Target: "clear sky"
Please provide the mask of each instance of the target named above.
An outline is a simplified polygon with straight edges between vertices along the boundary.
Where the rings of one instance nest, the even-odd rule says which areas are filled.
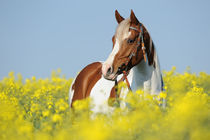
[[[62,74],[65,74],[67,78],[73,77],[86,65],[95,61],[104,61],[108,56],[112,48],[112,43],[111,39],[115,31],[117,24],[114,14],[116,8],[122,16],[127,18],[130,14],[130,10],[133,9],[138,19],[146,26],[152,37],[158,51],[161,66],[163,70],[170,70],[172,66],[176,66],[179,73],[185,71],[186,67],[190,66],[192,72],[198,73],[202,70],[210,74],[210,47],[209,43],[210,37],[210,0],[118,0],[106,0],[102,1],[98,0],[36,0],[0,0],[0,79],[7,76],[8,72],[13,71],[16,73],[21,73],[25,78],[33,76],[45,78],[50,76],[52,70],[56,70],[58,68],[62,68]]]

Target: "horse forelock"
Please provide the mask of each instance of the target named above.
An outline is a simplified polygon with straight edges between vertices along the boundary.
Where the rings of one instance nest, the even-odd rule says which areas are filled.
[[[124,39],[129,37],[130,33],[129,31],[130,23],[130,19],[129,18],[124,20],[117,26],[117,27],[115,35],[116,41],[117,39],[119,43],[123,41]]]

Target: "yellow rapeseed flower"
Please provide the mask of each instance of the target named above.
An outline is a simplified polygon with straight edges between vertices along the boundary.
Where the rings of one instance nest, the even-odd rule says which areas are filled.
[[[160,93],[159,96],[152,96],[140,89],[135,92],[129,92],[125,100],[123,100],[125,104],[125,109],[118,106],[114,106],[112,112],[100,114],[97,114],[90,111],[92,104],[89,98],[85,100],[77,101],[73,104],[74,109],[70,109],[68,102],[68,97],[69,89],[72,79],[67,79],[61,75],[61,71],[54,71],[51,77],[45,79],[33,77],[23,80],[20,74],[16,76],[12,71],[9,76],[0,81],[0,139],[60,139],[87,139],[96,140],[119,139],[186,139],[210,139],[209,121],[210,115],[209,110],[210,104],[209,99],[210,87],[210,75],[206,73],[202,72],[198,75],[186,72],[182,74],[176,72],[175,66],[171,71],[162,73],[166,91]],[[119,89],[127,87],[126,83],[122,82],[117,85]],[[163,98],[166,105],[165,109],[160,106],[163,102]],[[119,103],[122,102],[122,99],[118,99]]]
[[[167,95],[165,92],[161,92],[159,96],[160,96],[160,98],[166,99]]]
[[[62,117],[58,114],[54,114],[52,117],[52,121],[54,122],[58,122],[62,120]]]
[[[48,110],[42,112],[43,117],[48,117],[50,113],[50,111]]]

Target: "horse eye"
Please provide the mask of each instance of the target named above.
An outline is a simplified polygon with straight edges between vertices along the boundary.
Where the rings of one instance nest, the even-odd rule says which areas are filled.
[[[134,43],[134,40],[130,39],[129,40],[128,38],[127,43],[130,44]]]

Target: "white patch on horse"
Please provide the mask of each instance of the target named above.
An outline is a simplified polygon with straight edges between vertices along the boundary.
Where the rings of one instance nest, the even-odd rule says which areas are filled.
[[[162,88],[162,82],[161,78],[162,78],[160,66],[158,56],[156,50],[155,51],[154,56],[155,68],[153,72],[152,79],[151,78],[152,83],[151,88],[152,86],[151,93],[157,95],[161,92]]]
[[[91,108],[92,111],[96,113],[106,113],[111,112],[113,111],[113,107],[110,107],[108,104],[108,100],[110,96],[111,91],[115,84],[114,81],[111,81],[106,79],[102,76],[97,82],[92,89],[90,93],[91,103],[92,107]],[[122,75],[119,75],[117,79],[120,80],[122,77]]]
[[[96,113],[105,113],[110,112],[110,108],[111,109],[108,104],[108,99],[110,95],[111,90],[114,85],[114,82],[112,81],[106,80],[102,75],[101,79],[99,79],[92,89],[90,93],[91,103],[92,107],[91,108],[92,111]]]
[[[113,61],[115,56],[118,52],[120,48],[119,43],[120,42],[116,39],[114,47],[111,53],[108,58],[104,63],[104,64],[108,64],[108,65],[112,66]],[[102,67],[102,69],[103,69],[103,68]]]
[[[152,50],[153,42],[152,38],[151,38],[150,34],[147,29],[148,28],[144,27],[149,35],[149,41],[150,39],[149,46],[150,52]]]
[[[142,60],[139,64],[132,68],[134,71],[133,78],[133,82],[131,86],[131,87],[134,91],[140,88],[144,90],[146,92],[151,94],[152,95],[158,95],[161,91],[161,72],[159,64],[159,61],[157,55],[156,50],[154,50],[155,52],[154,57],[155,67],[154,69],[153,65],[149,66],[147,62],[143,61]]]
[[[76,78],[72,81],[71,86],[69,90],[69,105],[71,106],[72,101],[74,94],[74,90],[72,88],[73,85],[76,79]]]

